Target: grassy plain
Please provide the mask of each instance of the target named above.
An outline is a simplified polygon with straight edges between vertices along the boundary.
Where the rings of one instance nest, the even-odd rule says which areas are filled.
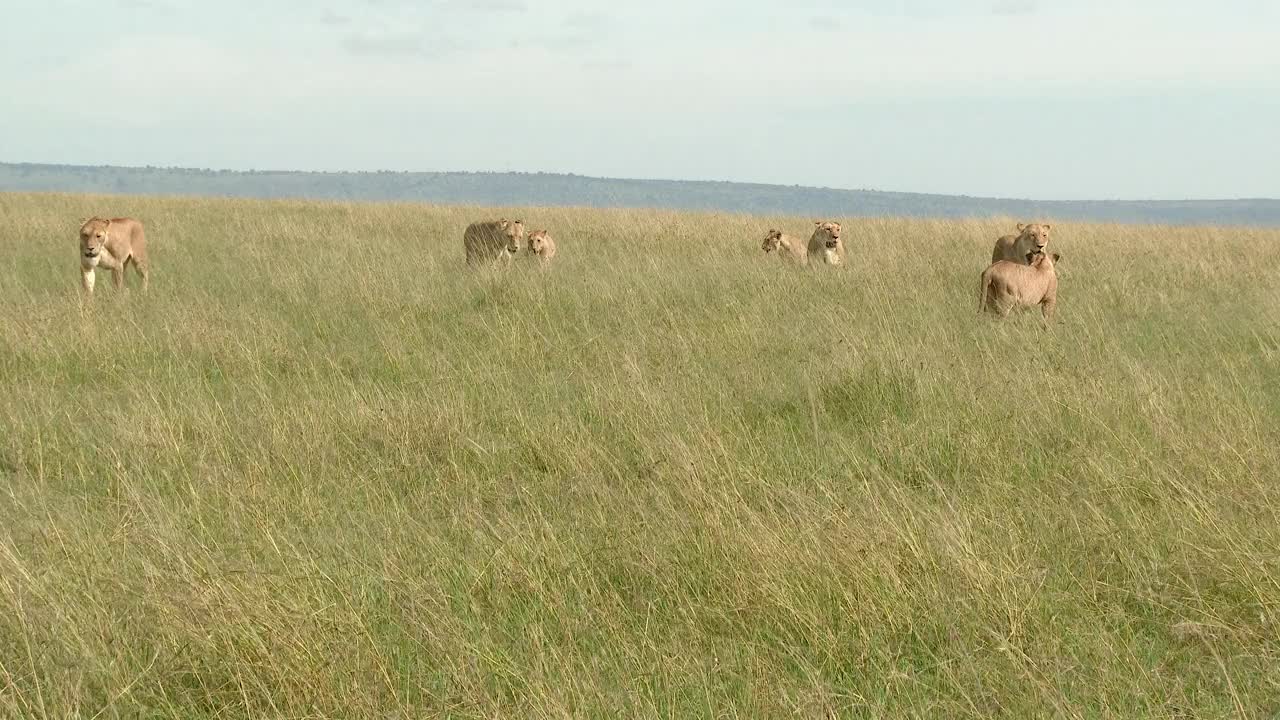
[[[1057,224],[1052,245],[1062,254],[1059,322],[1048,332],[1030,312],[999,322],[977,315],[977,281],[995,237],[1016,222],[844,219],[851,260],[845,271],[789,269],[758,250],[769,226],[806,237],[811,219],[543,208],[509,209],[0,194],[0,437],[0,716],[48,718],[557,717],[1275,717],[1280,701],[1280,231]],[[75,221],[93,213],[137,216],[147,224],[153,268],[151,293],[115,293],[106,274],[91,302],[78,295]],[[460,234],[470,220],[501,215],[553,230],[561,255],[546,273],[524,258],[507,272],[466,272]]]

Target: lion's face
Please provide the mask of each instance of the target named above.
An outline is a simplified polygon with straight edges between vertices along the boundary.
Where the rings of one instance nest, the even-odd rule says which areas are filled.
[[[93,218],[83,224],[80,230],[80,247],[82,264],[91,267],[97,265],[109,236],[110,221]]]
[[[820,221],[815,221],[817,231],[826,248],[831,249],[837,248],[840,244],[842,228],[838,222],[828,221],[824,222]]]
[[[510,253],[514,254],[518,253],[525,234],[522,221],[519,220],[509,221],[503,218],[500,222],[503,232],[507,239],[506,246],[506,250]]]
[[[1047,224],[1019,224],[1018,228],[1022,237],[1028,242],[1027,247],[1033,249],[1038,252],[1043,252],[1049,239],[1051,225]]]
[[[541,254],[548,245],[549,236],[548,231],[544,230],[538,230],[529,234],[528,241],[529,251],[534,254]]]
[[[778,250],[781,244],[781,240],[782,234],[779,230],[771,229],[764,239],[761,246],[763,251],[767,253],[773,252]]]
[[[1061,257],[1059,253],[1048,253],[1042,250],[1028,252],[1026,256],[1028,264],[1037,268],[1042,267],[1053,268],[1056,263]]]

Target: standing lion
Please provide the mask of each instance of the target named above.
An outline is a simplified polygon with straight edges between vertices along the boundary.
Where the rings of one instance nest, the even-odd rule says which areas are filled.
[[[131,218],[101,218],[95,216],[83,222],[79,230],[80,262],[83,290],[92,296],[96,280],[95,271],[99,266],[112,270],[113,285],[118,289],[124,288],[125,270],[132,266],[141,279],[141,286],[144,291],[148,288],[149,267],[147,258],[145,233],[141,222]]]
[[[984,311],[1007,317],[1014,308],[1019,306],[1040,307],[1046,326],[1053,318],[1057,301],[1058,280],[1055,265],[1062,258],[1058,253],[1028,252],[1021,262],[1009,260],[1000,260],[991,264],[980,276],[979,313]]]
[[[464,244],[467,265],[474,265],[480,263],[508,263],[519,251],[524,235],[524,226],[520,220],[509,221],[504,218],[497,221],[477,222],[468,226],[464,234]]]

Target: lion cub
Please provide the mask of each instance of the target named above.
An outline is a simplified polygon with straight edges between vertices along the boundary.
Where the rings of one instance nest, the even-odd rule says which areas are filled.
[[[528,246],[529,252],[538,258],[544,265],[550,262],[557,252],[555,240],[549,235],[548,230],[537,230],[532,232],[528,236]]]
[[[83,290],[91,296],[95,285],[95,269],[100,266],[112,270],[113,285],[118,289],[124,288],[124,272],[131,264],[141,279],[141,286],[144,291],[148,288],[148,268],[145,233],[141,222],[131,218],[104,219],[95,216],[83,222],[79,230],[80,260]]]
[[[777,252],[782,259],[801,265],[806,265],[808,259],[806,249],[799,239],[787,235],[776,229],[770,229],[763,241],[761,247],[766,254]]]

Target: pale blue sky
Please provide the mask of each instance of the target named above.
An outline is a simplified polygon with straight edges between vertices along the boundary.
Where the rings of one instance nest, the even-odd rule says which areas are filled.
[[[165,165],[244,169],[538,170],[618,177],[709,179],[1050,199],[1280,197],[1280,0],[1206,0],[651,0],[613,4],[572,0],[338,0],[313,3],[253,0],[43,0],[5,9],[6,38],[0,53],[0,160],[86,164]]]

